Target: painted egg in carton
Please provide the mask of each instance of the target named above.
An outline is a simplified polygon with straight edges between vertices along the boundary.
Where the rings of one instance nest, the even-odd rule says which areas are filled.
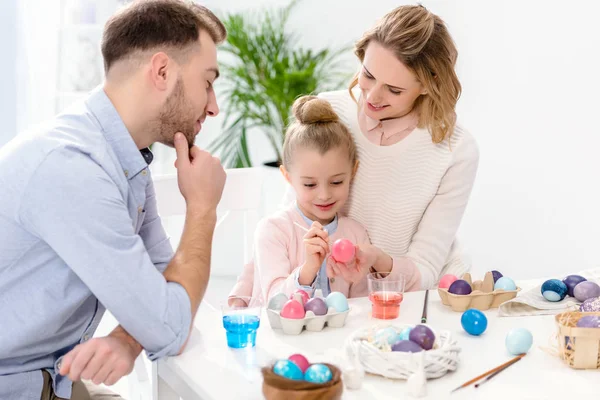
[[[276,329],[282,329],[285,334],[296,335],[300,334],[305,328],[308,331],[322,331],[326,325],[333,328],[339,328],[344,326],[348,315],[350,311],[346,297],[341,292],[332,292],[325,299],[320,294],[320,290],[317,290],[314,297],[310,298],[306,292],[302,290],[297,290],[289,300],[285,294],[280,293],[271,298],[269,302],[266,310],[271,328]]]
[[[443,304],[451,307],[452,311],[463,312],[471,308],[484,311],[493,308],[498,308],[501,304],[514,298],[521,289],[515,285],[514,289],[508,290],[499,288],[495,288],[493,273],[487,272],[483,281],[472,281],[470,273],[465,273],[462,277],[461,281],[455,283],[461,283],[468,288],[468,294],[456,293],[452,293],[452,286],[449,288],[438,288],[438,293]]]

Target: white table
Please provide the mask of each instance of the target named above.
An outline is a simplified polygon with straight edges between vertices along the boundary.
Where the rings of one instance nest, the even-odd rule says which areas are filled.
[[[553,316],[511,317],[497,317],[497,310],[487,310],[488,328],[481,337],[468,336],[460,325],[460,314],[442,305],[436,290],[431,290],[429,296],[428,323],[437,330],[445,329],[452,331],[462,348],[458,370],[438,379],[427,381],[427,399],[463,398],[470,399],[556,399],[576,398],[579,394],[598,395],[600,391],[600,370],[573,370],[559,359],[542,350],[539,346],[547,346],[556,328]],[[285,335],[281,330],[272,330],[264,313],[257,335],[257,346],[251,349],[234,350],[227,348],[221,313],[206,305],[201,307],[195,320],[195,327],[186,350],[182,355],[155,362],[154,374],[158,389],[155,393],[160,400],[182,399],[187,400],[262,399],[262,379],[259,367],[279,358],[286,358],[293,353],[299,352],[307,356],[311,362],[325,361],[326,351],[331,348],[341,348],[348,335],[357,329],[382,322],[370,318],[370,304],[367,298],[350,299],[351,312],[344,327],[336,329],[327,327],[321,332],[303,332],[297,336]],[[452,389],[511,358],[505,347],[504,340],[508,331],[516,326],[529,329],[534,337],[534,345],[526,357],[477,389],[471,386],[449,395]],[[344,390],[343,399],[397,399],[407,397],[405,381],[395,381],[367,374],[361,389],[357,391]],[[394,323],[420,323],[424,292],[405,293],[400,316]]]

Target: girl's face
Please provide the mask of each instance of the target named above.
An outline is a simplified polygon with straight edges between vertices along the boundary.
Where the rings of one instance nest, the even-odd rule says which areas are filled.
[[[281,170],[285,178],[293,187],[296,193],[297,205],[306,217],[314,221],[318,221],[323,225],[330,223],[334,218],[337,212],[343,207],[349,196],[350,183],[356,171],[358,164],[353,165],[348,156],[347,151],[341,148],[332,149],[323,154],[314,149],[306,148],[299,148],[294,151],[292,163],[288,172],[282,165]]]
[[[407,68],[393,53],[376,42],[371,42],[367,47],[358,80],[358,85],[361,90],[363,112],[372,119],[381,120],[401,117],[409,113],[413,108],[416,98],[427,93],[412,71]]]

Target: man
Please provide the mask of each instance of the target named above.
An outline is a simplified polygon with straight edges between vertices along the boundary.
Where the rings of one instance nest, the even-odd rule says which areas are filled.
[[[219,77],[215,47],[227,37],[223,24],[206,8],[176,0],[137,1],[111,18],[105,26],[102,47],[106,76],[105,84],[91,93],[87,99],[32,133],[19,136],[0,150],[0,398],[13,400],[82,399],[93,395],[80,379],[111,385],[132,370],[135,359],[143,348],[151,359],[181,353],[209,279],[212,237],[216,220],[216,209],[227,177],[218,159],[192,145],[206,117],[219,114],[212,83]],[[161,223],[148,166],[153,156],[147,147],[156,142],[176,147],[179,188],[187,203],[186,222],[179,247],[174,255]],[[108,337],[91,339],[106,308],[111,311],[120,324]]]

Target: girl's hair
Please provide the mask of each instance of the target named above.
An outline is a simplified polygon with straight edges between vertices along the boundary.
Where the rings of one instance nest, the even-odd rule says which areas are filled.
[[[341,148],[347,149],[349,160],[354,167],[357,159],[357,152],[355,143],[351,134],[348,129],[339,119],[329,102],[315,96],[302,96],[295,101],[292,108],[295,120],[287,129],[283,146],[283,165],[288,171],[293,161],[293,155],[298,147],[315,149],[323,154],[332,149]]]
[[[454,69],[457,57],[457,50],[443,20],[430,12],[424,6],[401,6],[388,13],[355,44],[355,53],[362,63],[364,60],[365,52],[369,44],[374,41],[394,53],[399,60],[416,75],[417,79],[427,91],[426,95],[419,96],[415,102],[414,108],[419,114],[419,128],[429,128],[434,143],[439,143],[452,134],[456,120],[455,107],[461,93],[461,85]],[[350,95],[358,82],[358,73],[350,84]]]

